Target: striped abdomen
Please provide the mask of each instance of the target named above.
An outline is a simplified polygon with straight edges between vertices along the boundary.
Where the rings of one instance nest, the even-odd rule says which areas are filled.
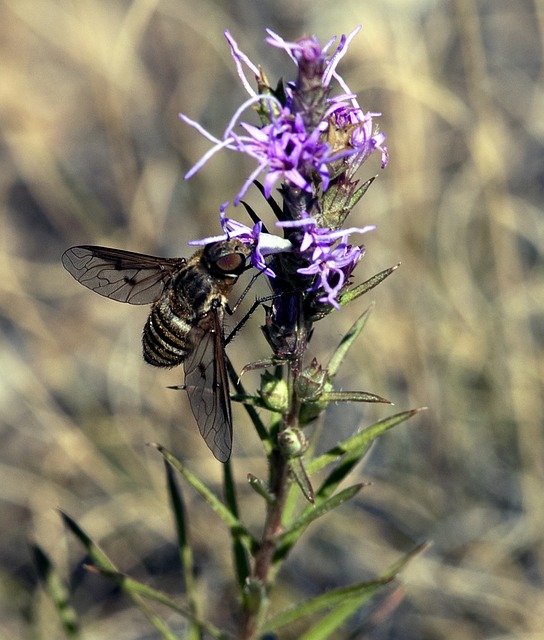
[[[193,325],[192,312],[188,319],[184,319],[173,312],[168,300],[165,295],[161,300],[153,305],[150,315],[144,327],[143,338],[143,352],[144,358],[149,364],[162,367],[171,367],[181,364],[187,355],[187,337]]]
[[[213,307],[222,307],[226,302],[224,291],[232,287],[232,282],[217,282],[203,266],[200,261],[194,261],[176,275],[166,287],[161,297],[153,306],[144,328],[143,337],[143,349],[144,359],[154,366],[171,367],[181,364],[194,347],[195,335],[190,338],[190,332]]]

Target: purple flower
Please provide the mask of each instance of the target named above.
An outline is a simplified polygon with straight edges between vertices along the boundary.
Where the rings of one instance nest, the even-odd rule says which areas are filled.
[[[314,275],[318,276],[309,291],[316,291],[323,289],[326,294],[318,299],[319,302],[329,304],[336,308],[341,309],[337,299],[347,279],[354,269],[362,254],[362,247],[356,247],[348,245],[343,241],[333,247],[316,247],[312,256],[312,263],[309,267],[297,269],[301,275]]]
[[[273,90],[264,73],[240,48],[229,32],[225,32],[238,75],[250,97],[235,111],[220,140],[184,115],[180,116],[211,141],[213,146],[185,177],[195,174],[218,150],[229,149],[243,153],[256,161],[256,167],[244,182],[234,201],[235,206],[260,174],[264,174],[262,192],[270,200],[274,186],[279,185],[283,206],[271,205],[288,240],[263,233],[260,221],[251,228],[224,216],[226,204],[220,209],[223,235],[192,243],[199,244],[236,237],[253,247],[251,263],[274,280],[272,287],[276,297],[267,317],[270,342],[284,350],[296,333],[297,319],[291,321],[289,313],[301,314],[301,296],[311,293],[310,305],[318,302],[338,309],[340,296],[363,253],[363,247],[350,244],[350,233],[365,233],[375,227],[370,226],[341,229],[350,210],[366,191],[369,182],[359,186],[354,174],[373,152],[380,152],[382,169],[388,162],[385,135],[377,130],[374,122],[379,113],[364,112],[336,68],[358,31],[360,26],[338,41],[334,37],[322,47],[316,37],[305,37],[290,43],[268,29],[266,43],[286,52],[297,67],[296,80]],[[249,107],[260,115],[260,126],[244,121],[243,116]],[[290,251],[290,256],[278,256],[267,264],[265,256]],[[253,88],[252,75],[258,89]],[[282,313],[285,306],[290,312]]]
[[[336,51],[331,57],[327,56],[328,50],[337,38],[334,35],[325,46],[321,47],[316,37],[305,37],[296,42],[288,42],[284,40],[278,35],[269,29],[266,30],[269,36],[266,40],[268,44],[285,50],[298,67],[305,62],[312,62],[316,67],[320,61],[324,66],[323,80],[322,83],[325,87],[329,85],[332,77],[338,77],[336,73],[336,67],[341,58],[345,55],[348,45],[361,29],[361,26],[357,26],[348,36],[342,35]]]
[[[265,196],[269,197],[273,187],[279,179],[286,180],[303,191],[312,192],[310,179],[315,171],[319,176],[325,190],[328,186],[329,179],[330,147],[320,140],[321,132],[317,129],[308,134],[303,121],[299,114],[293,115],[283,108],[281,115],[269,124],[261,128],[245,123],[240,124],[248,136],[233,136],[237,149],[258,160],[258,166],[245,183],[235,202],[239,201],[241,197],[259,173],[265,172],[264,185]]]
[[[384,144],[386,136],[375,129],[373,118],[382,114],[369,112],[365,114],[360,108],[354,95],[343,94],[330,100],[331,105],[328,112],[331,124],[335,129],[351,131],[348,142],[351,148],[350,163],[358,167],[376,150],[381,151],[381,167],[385,168],[388,162],[388,152]]]
[[[328,53],[336,37],[322,47],[315,37],[303,38],[296,42],[287,42],[268,29],[267,44],[285,50],[298,67],[299,75],[297,82],[287,85],[282,101],[269,89],[263,72],[241,50],[229,31],[225,32],[240,79],[250,97],[234,114],[220,140],[205,130],[197,123],[180,113],[181,118],[215,144],[186,175],[186,179],[192,176],[219,150],[226,148],[244,153],[257,161],[257,165],[244,183],[234,201],[236,206],[259,174],[264,173],[265,196],[269,197],[275,184],[280,180],[286,186],[300,189],[311,195],[329,188],[332,164],[343,160],[353,173],[376,148],[382,152],[382,168],[387,162],[387,151],[383,144],[386,136],[373,132],[373,119],[377,114],[363,112],[336,68],[351,41],[359,31],[360,26],[347,36],[342,36],[335,53]],[[241,120],[242,114],[247,108],[257,106],[264,123],[260,128]],[[258,93],[253,89],[244,72],[244,66],[252,73],[265,93]],[[328,98],[331,83],[334,78],[345,93],[336,97]],[[234,132],[237,125],[242,129],[242,133]],[[339,167],[335,166],[334,175],[338,175]]]
[[[316,291],[323,289],[326,294],[318,299],[320,303],[328,303],[339,310],[338,296],[359,260],[362,254],[362,247],[354,246],[347,243],[348,238],[350,233],[365,233],[376,228],[371,225],[360,228],[356,227],[334,231],[326,228],[318,227],[316,221],[306,214],[300,220],[279,222],[276,225],[285,228],[299,229],[304,233],[296,250],[308,266],[298,268],[297,272],[302,275],[316,275],[314,282],[308,291]]]

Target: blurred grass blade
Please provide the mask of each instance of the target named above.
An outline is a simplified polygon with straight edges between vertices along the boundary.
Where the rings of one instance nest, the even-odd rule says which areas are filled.
[[[193,576],[193,556],[191,547],[188,538],[188,529],[186,517],[186,512],[181,493],[172,468],[170,464],[164,460],[168,490],[176,527],[181,567],[189,609],[194,616],[198,617],[198,609]],[[187,640],[200,640],[201,634],[197,625],[192,622],[187,632]]]
[[[231,527],[232,541],[232,546],[238,585],[240,589],[240,593],[242,593],[251,571],[247,550],[240,538],[239,530]],[[231,461],[227,461],[223,466],[224,478],[225,498],[228,506],[233,514],[238,518],[239,514],[235,485],[232,473]]]
[[[75,611],[70,602],[68,590],[46,553],[41,548],[38,544],[32,543],[30,548],[38,576],[46,592],[52,600],[57,611],[67,638],[77,638],[79,635],[79,622]]]
[[[382,582],[375,585],[367,590],[363,589],[361,595],[355,596],[347,597],[341,602],[328,614],[308,629],[304,634],[299,637],[299,640],[327,640],[333,637],[346,620],[356,613],[373,596],[377,590],[383,586]]]
[[[380,577],[380,579],[374,582],[369,590],[362,588],[359,593],[355,592],[351,595],[346,595],[344,601],[340,601],[336,608],[314,625],[307,630],[298,640],[324,640],[335,636],[333,635],[346,620],[357,612],[359,608],[365,604],[374,594],[378,589],[394,580],[399,571],[405,567],[409,561],[428,547],[428,543],[423,543],[392,565],[388,571]]]
[[[424,409],[415,409],[396,414],[378,422],[363,430],[351,436],[322,455],[317,457],[308,464],[308,472],[313,473],[343,457],[341,461],[331,472],[317,492],[318,496],[325,497],[331,494],[339,484],[351,471],[366,453],[374,439],[385,432],[423,410]]]
[[[392,565],[387,571],[381,578],[385,579],[389,577],[393,578],[405,568],[407,564],[417,556],[423,553],[431,546],[431,542],[423,542],[417,546],[409,552],[403,557]]]
[[[359,608],[374,595],[376,591],[392,580],[392,576],[388,578],[370,582],[365,582],[335,589],[304,602],[271,618],[264,626],[263,631],[271,632],[305,617],[317,614],[331,607],[335,607],[334,613],[338,612],[343,614],[342,607],[349,604],[347,615],[342,615],[340,621],[335,621],[336,627],[343,623],[345,619]],[[302,637],[308,640],[313,640],[330,637],[330,635],[311,635],[310,630]]]
[[[244,545],[250,552],[254,551],[257,546],[257,542],[232,511],[198,478],[178,459],[165,448],[161,445],[156,443],[150,443],[150,445],[157,449],[163,456],[184,478],[191,487],[200,494],[212,509],[220,518],[238,537]]]
[[[119,586],[125,592],[135,597],[150,599],[161,604],[178,613],[185,618],[191,620],[195,626],[218,640],[228,640],[230,636],[213,625],[197,617],[194,612],[189,609],[178,604],[168,596],[161,592],[147,585],[129,577],[117,571],[102,570],[99,567],[96,571]],[[179,636],[172,636],[175,640],[179,640]]]
[[[330,380],[332,380],[336,374],[341,364],[350,348],[363,329],[369,316],[375,305],[373,304],[365,310],[341,340],[326,366]]]
[[[60,510],[60,514],[65,524],[70,530],[79,540],[86,550],[89,556],[95,565],[101,569],[113,571],[117,570],[115,566],[103,552],[77,523],[67,514]]]
[[[119,573],[114,564],[70,516],[60,510],[61,516],[65,524],[80,541],[86,550],[98,570],[105,575]],[[157,615],[151,610],[138,594],[126,588],[124,584],[120,584],[123,590],[165,640],[177,640],[176,636],[164,620]]]
[[[300,536],[310,523],[337,507],[357,494],[364,485],[362,484],[357,484],[343,490],[331,497],[316,503],[316,506],[308,506],[302,513],[277,539],[277,549],[274,557],[275,560],[283,558],[293,546]]]
[[[394,564],[378,579],[374,581],[359,583],[345,587],[338,588],[304,602],[269,619],[264,626],[262,632],[274,632],[286,625],[297,621],[302,618],[317,614],[327,609],[334,608],[330,613],[307,630],[303,635],[299,636],[299,640],[324,640],[333,636],[334,632],[381,588],[394,580],[396,576],[415,556],[420,554],[428,547],[428,543],[423,543],[411,551]]]

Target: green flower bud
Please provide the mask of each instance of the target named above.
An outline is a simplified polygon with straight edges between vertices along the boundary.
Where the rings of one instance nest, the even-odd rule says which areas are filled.
[[[321,395],[328,380],[328,371],[322,368],[314,357],[311,363],[295,380],[295,390],[298,396],[304,403],[316,399]]]
[[[283,380],[278,380],[274,375],[269,372],[265,372],[261,378],[261,387],[258,392],[267,409],[280,413],[285,413],[288,408],[288,390],[286,382]]]
[[[307,439],[301,430],[296,428],[288,428],[278,434],[278,444],[282,452],[286,457],[293,458],[302,456],[307,449],[309,444]]]

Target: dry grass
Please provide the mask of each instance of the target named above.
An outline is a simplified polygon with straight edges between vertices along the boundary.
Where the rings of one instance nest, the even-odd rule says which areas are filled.
[[[0,179],[0,372],[0,526],[0,636],[60,638],[54,611],[35,583],[26,542],[34,539],[46,548],[71,583],[75,604],[85,623],[84,638],[149,638],[147,623],[101,581],[79,572],[80,548],[63,532],[55,507],[66,509],[109,552],[123,570],[173,592],[179,588],[161,461],[143,443],[157,439],[183,456],[210,482],[219,481],[220,471],[189,420],[183,398],[164,387],[180,382],[181,373],[153,371],[141,362],[139,336],[147,312],[99,298],[79,287],[60,266],[60,253],[78,243],[102,244],[162,255],[187,255],[186,240],[216,233],[218,205],[235,194],[249,166],[225,152],[188,184],[181,177],[206,149],[206,143],[176,118],[183,111],[219,134],[242,96],[221,31],[228,27],[253,59],[265,63],[271,78],[291,72],[286,56],[266,50],[262,42],[266,25],[290,39],[311,31],[323,39],[365,24],[340,69],[367,109],[383,112],[382,127],[387,134],[392,161],[354,213],[352,224],[378,224],[378,231],[368,236],[361,278],[401,260],[403,268],[371,295],[379,303],[344,373],[343,386],[388,395],[399,410],[427,404],[430,411],[381,439],[362,475],[375,481],[356,503],[311,531],[280,577],[278,606],[331,586],[375,575],[417,542],[432,539],[435,545],[400,578],[406,596],[395,609],[397,592],[360,616],[368,638],[479,640],[483,638],[541,638],[544,615],[544,440],[543,436],[544,300],[542,211],[544,110],[542,51],[544,8],[541,2],[387,0],[275,3],[168,0],[3,0],[0,4],[0,121],[2,148]],[[231,568],[226,533],[209,521],[209,511],[189,492],[201,592],[215,621],[221,621]],[[257,440],[237,409],[235,466],[242,483],[247,471],[261,473]],[[384,408],[332,407],[325,439],[334,442],[338,423],[350,430],[386,414]],[[316,327],[315,353],[324,359],[364,304]],[[229,349],[237,366],[266,352],[256,319]],[[256,498],[242,488],[245,515],[254,527],[260,520]],[[364,178],[378,170],[369,163]]]

